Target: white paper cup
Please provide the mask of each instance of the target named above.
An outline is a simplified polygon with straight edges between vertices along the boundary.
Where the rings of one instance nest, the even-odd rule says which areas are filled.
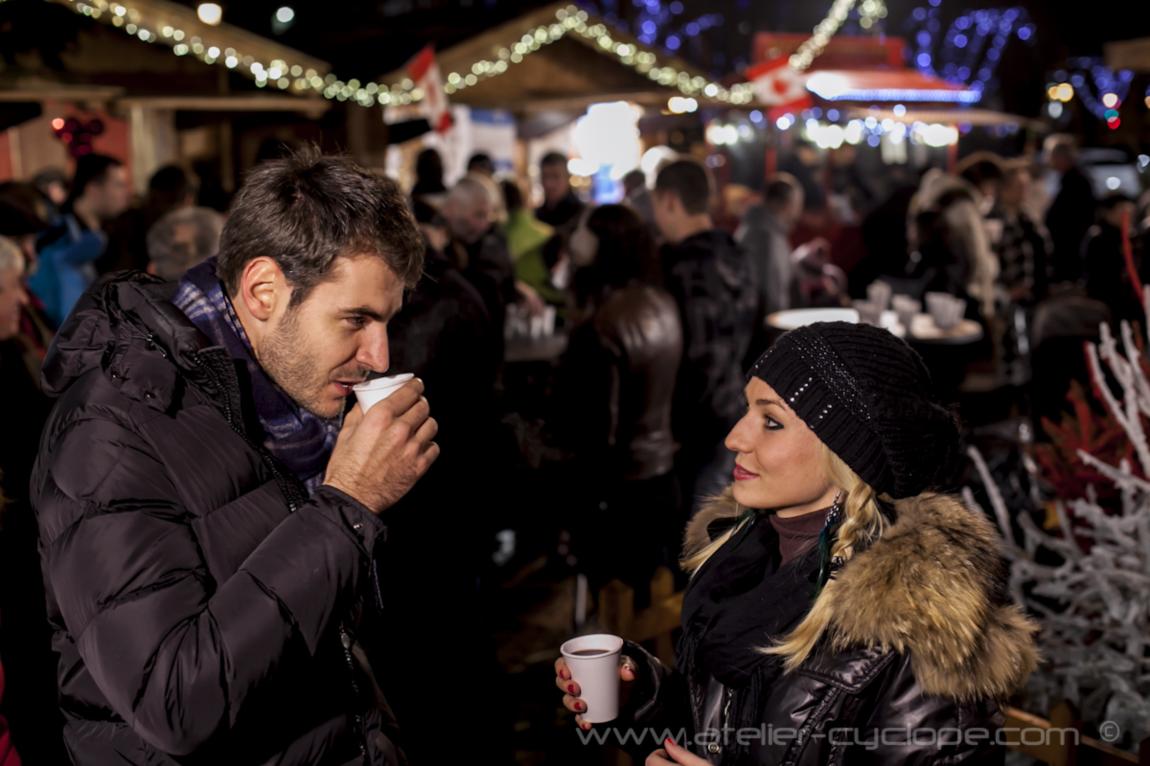
[[[587,706],[586,712],[582,713],[583,719],[590,723],[605,723],[613,720],[618,716],[619,688],[620,683],[619,664],[623,641],[620,637],[608,634],[593,634],[574,638],[564,643],[560,649],[575,682],[580,687],[580,698]]]
[[[384,400],[414,377],[412,372],[393,376],[377,378],[355,385],[352,389],[360,406],[365,413],[378,402]]]

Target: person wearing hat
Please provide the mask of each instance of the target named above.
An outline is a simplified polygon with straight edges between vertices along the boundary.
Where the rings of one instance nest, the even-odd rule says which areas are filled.
[[[937,493],[959,453],[959,436],[951,414],[934,399],[927,370],[914,350],[885,330],[862,324],[819,323],[785,333],[752,367],[745,389],[746,413],[725,438],[736,459],[732,485],[688,524],[683,563],[692,576],[685,594],[676,668],[669,668],[629,641],[623,651],[624,716],[612,724],[645,746],[646,765],[989,763],[1002,762],[998,704],[1022,685],[1037,663],[1033,624],[1006,594],[1006,567],[993,524],[953,496]],[[568,710],[585,712],[585,704],[565,662],[558,660],[556,680]],[[582,730],[592,726],[576,716]]]

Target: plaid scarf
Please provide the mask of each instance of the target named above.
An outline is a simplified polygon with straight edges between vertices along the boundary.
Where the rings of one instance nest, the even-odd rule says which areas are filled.
[[[263,445],[313,492],[319,486],[341,425],[341,419],[325,420],[303,408],[278,386],[257,361],[245,332],[216,274],[216,258],[211,258],[187,272],[179,284],[172,302],[215,344],[226,349],[233,359],[245,365],[250,377],[257,416],[264,433]]]

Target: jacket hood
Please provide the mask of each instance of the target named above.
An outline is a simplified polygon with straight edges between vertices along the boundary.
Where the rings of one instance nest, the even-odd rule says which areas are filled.
[[[100,280],[82,297],[53,340],[42,369],[42,388],[49,396],[58,397],[77,379],[92,369],[104,369],[124,393],[146,400],[154,406],[166,407],[175,386],[177,366],[190,367],[196,365],[195,354],[208,343],[202,335],[171,302],[176,286],[139,272],[121,272]]]
[[[1005,595],[1006,563],[1000,552],[999,535],[989,520],[952,496],[926,493],[894,503],[896,519],[870,547],[852,557],[836,576],[827,639],[832,650],[863,646],[909,654],[917,683],[928,693],[964,700],[1005,698],[1022,686],[1040,659],[1033,639],[1038,627]],[[728,490],[699,512],[687,527],[685,550],[693,552],[713,538],[710,530],[720,523],[729,525],[742,511]]]

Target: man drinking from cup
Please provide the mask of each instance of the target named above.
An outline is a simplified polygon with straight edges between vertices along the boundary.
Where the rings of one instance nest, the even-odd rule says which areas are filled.
[[[222,235],[220,255],[191,270],[178,285],[166,285],[138,273],[116,275],[90,289],[59,333],[44,365],[44,389],[58,399],[45,431],[32,483],[55,647],[67,745],[76,764],[168,763],[168,756],[229,764],[401,764],[392,717],[376,687],[361,637],[372,602],[372,554],[384,536],[385,511],[409,490],[438,456],[435,426],[419,380],[411,380],[369,409],[355,407],[341,420],[352,386],[389,368],[387,324],[420,274],[424,243],[397,186],[345,160],[307,152],[259,166],[244,182]]]

